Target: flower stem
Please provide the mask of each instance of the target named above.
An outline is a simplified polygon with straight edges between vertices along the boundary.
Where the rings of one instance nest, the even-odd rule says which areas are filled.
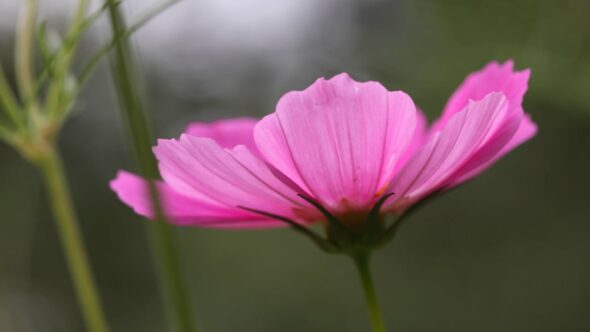
[[[373,281],[370,269],[370,253],[363,251],[364,252],[357,253],[351,256],[355,263],[363,288],[370,320],[373,332],[386,332],[386,330],[379,303],[377,298]]]
[[[126,26],[116,0],[107,0],[109,7],[109,15],[114,37],[114,52],[111,59],[111,68],[121,105],[121,112],[127,123],[137,160],[140,174],[147,179],[155,179],[159,177],[157,165],[151,150],[152,138],[142,98],[134,79],[134,66],[132,50],[126,38],[117,38],[125,33]],[[184,332],[191,332],[195,330],[195,326],[188,294],[183,281],[179,256],[174,241],[172,230],[166,221],[154,182],[150,181],[149,192],[156,217],[156,221],[150,224],[151,240],[158,267],[162,292],[173,331]]]
[[[73,280],[79,302],[86,324],[87,330],[93,332],[108,332],[106,321],[101,306],[97,290],[88,261],[79,228],[60,158],[56,150],[52,149],[37,164],[42,171],[49,195],[59,235],[68,266]]]

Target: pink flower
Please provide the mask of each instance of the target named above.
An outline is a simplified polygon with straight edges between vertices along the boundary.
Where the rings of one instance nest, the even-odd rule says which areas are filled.
[[[478,72],[471,74],[451,97],[440,118],[428,127],[424,117],[407,94],[400,91],[389,92],[378,82],[356,82],[344,73],[327,80],[321,78],[305,90],[289,92],[280,99],[275,112],[259,120],[243,118],[191,124],[179,139],[160,139],[154,150],[163,180],[158,182],[164,209],[171,222],[177,225],[229,228],[265,228],[287,226],[279,217],[304,225],[332,218],[354,231],[365,223],[371,209],[382,199],[377,208],[378,212],[399,214],[412,205],[430,195],[458,185],[481,173],[509,151],[535,135],[537,127],[522,110],[522,99],[526,91],[530,70],[513,71],[513,63],[509,61],[503,64],[491,63]],[[110,184],[121,200],[142,216],[153,217],[145,179],[121,170]]]

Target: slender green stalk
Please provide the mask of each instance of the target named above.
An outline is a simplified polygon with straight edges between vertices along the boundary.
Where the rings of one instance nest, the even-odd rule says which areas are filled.
[[[115,42],[115,47],[111,62],[112,72],[121,104],[122,113],[128,125],[141,175],[148,179],[154,179],[159,176],[156,162],[151,151],[152,138],[144,108],[140,95],[134,82],[134,66],[131,48],[127,39],[115,38],[124,34],[126,30],[125,23],[115,0],[107,0],[109,5],[109,14]],[[157,219],[155,223],[150,223],[151,237],[154,253],[157,258],[163,294],[174,331],[190,332],[195,330],[189,299],[183,282],[180,263],[177,251],[170,228],[166,222],[154,183],[150,181],[150,194]]]
[[[156,5],[153,9],[150,10],[136,22],[128,26],[126,30],[120,35],[114,36],[111,41],[102,46],[90,59],[81,71],[78,80],[80,84],[83,84],[88,78],[93,70],[104,56],[107,55],[116,44],[117,39],[123,39],[128,38],[152,19],[162,12],[181,0],[169,0]]]
[[[15,53],[16,71],[16,78],[22,101],[25,105],[25,111],[32,113],[32,117],[37,116],[33,114],[38,112],[38,106],[34,97],[35,84],[34,75],[34,58],[33,54],[36,18],[38,9],[38,4],[37,0],[26,0],[23,5],[18,23]]]
[[[71,276],[87,330],[93,332],[107,332],[108,330],[79,229],[77,219],[58,152],[55,146],[55,133],[49,130],[53,124],[45,119],[40,108],[35,71],[34,42],[38,0],[24,0],[19,18],[15,51],[17,85],[23,108],[21,108],[7,83],[3,73],[0,68],[0,105],[4,107],[19,131],[13,133],[2,127],[1,136],[16,147],[24,157],[38,166],[44,178],[62,247]],[[57,97],[63,91],[61,81],[57,83],[53,82],[50,87]],[[67,76],[68,66],[61,66],[61,77]],[[86,0],[80,0],[79,10],[85,12]]]
[[[380,306],[376,294],[375,289],[370,270],[370,253],[366,252],[361,252],[352,256],[356,266],[363,288],[370,320],[373,332],[386,332],[385,324],[382,316]]]
[[[101,306],[97,290],[88,261],[79,228],[60,158],[56,150],[52,149],[44,157],[39,160],[38,165],[42,171],[52,205],[55,220],[62,246],[75,288],[88,331],[95,332],[108,332],[106,321]]]
[[[15,60],[16,62],[16,72],[17,82],[22,99],[30,99],[34,86],[33,59],[33,47],[35,24],[38,6],[37,0],[26,0],[23,4],[17,32]]]
[[[79,0],[78,6],[75,12],[67,34],[64,41],[64,45],[60,52],[56,57],[56,61],[54,65],[53,71],[56,75],[52,78],[48,87],[45,102],[45,109],[53,119],[60,119],[68,109],[71,96],[66,94],[71,93],[67,87],[70,72],[70,68],[80,36],[84,30],[84,22],[89,4],[89,0]]]

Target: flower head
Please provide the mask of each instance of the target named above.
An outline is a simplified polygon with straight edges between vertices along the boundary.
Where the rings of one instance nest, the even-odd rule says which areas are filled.
[[[389,92],[378,82],[358,82],[343,73],[328,80],[321,78],[305,90],[289,92],[279,100],[275,112],[259,120],[244,118],[192,124],[179,139],[160,139],[154,150],[163,180],[157,183],[165,212],[171,222],[178,225],[229,228],[269,228],[289,225],[304,228],[315,222],[323,222],[327,225],[332,242],[350,241],[361,238],[377,243],[384,240],[378,236],[386,230],[381,216],[387,213],[400,214],[431,194],[449,189],[476,176],[505,154],[536,134],[536,126],[522,110],[522,100],[527,88],[529,70],[515,72],[511,61],[501,64],[492,62],[478,72],[471,74],[451,97],[440,118],[430,126],[407,94],[400,91]],[[111,187],[123,201],[142,216],[153,217],[146,181],[122,170],[111,183]]]

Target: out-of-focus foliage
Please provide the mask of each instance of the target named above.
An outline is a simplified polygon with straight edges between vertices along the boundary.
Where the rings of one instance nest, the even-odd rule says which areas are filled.
[[[394,242],[375,255],[375,275],[387,321],[394,331],[588,331],[590,322],[587,310],[590,304],[590,172],[590,19],[590,2],[581,0],[447,1],[272,1],[186,0],[151,23],[137,35],[146,89],[159,137],[177,136],[188,121],[270,113],[282,92],[305,87],[317,77],[348,71],[357,79],[381,80],[389,89],[404,89],[433,120],[464,76],[493,59],[513,58],[518,68],[531,67],[533,74],[524,106],[541,128],[537,137],[515,151],[482,176],[429,205],[407,222]],[[184,259],[203,331],[361,331],[366,329],[365,310],[353,267],[344,259],[329,257],[289,230],[239,232],[197,229],[179,229]],[[118,168],[130,168],[130,159],[106,69],[102,66],[88,85],[64,131],[61,141],[82,225],[107,312],[116,331],[162,331],[164,322],[141,220],[116,200],[106,184]],[[10,148],[0,145],[0,331],[79,331],[82,325],[39,178]],[[12,28],[18,0],[0,0],[0,53],[4,69],[12,71]],[[46,17],[59,25],[66,11],[59,1],[44,2]],[[83,45],[82,56],[92,54],[107,33],[96,29]],[[131,0],[127,3],[131,16],[150,6],[143,1]]]

